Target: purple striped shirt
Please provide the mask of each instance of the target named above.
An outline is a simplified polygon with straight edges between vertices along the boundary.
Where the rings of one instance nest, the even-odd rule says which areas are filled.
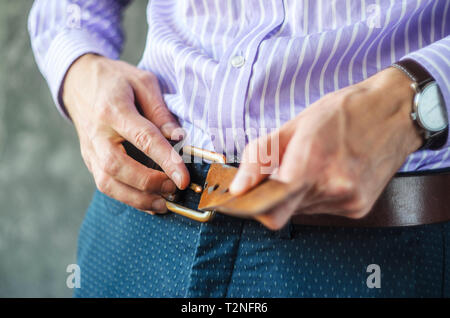
[[[325,94],[362,81],[396,61],[407,57],[416,60],[432,74],[440,87],[450,115],[450,0],[212,0],[153,0],[148,4],[147,15],[149,28],[146,46],[139,67],[153,72],[158,76],[167,105],[188,133],[190,144],[221,152],[240,153],[248,141],[279,127]],[[29,16],[29,30],[37,62],[50,87],[54,99],[63,115],[64,111],[59,94],[64,75],[73,61],[81,55],[90,52],[116,59],[120,55],[123,39],[120,21],[124,9],[129,1],[111,0],[91,1],[36,0]],[[450,137],[447,144],[438,151],[417,151],[409,156],[400,171],[424,170],[450,167]]]

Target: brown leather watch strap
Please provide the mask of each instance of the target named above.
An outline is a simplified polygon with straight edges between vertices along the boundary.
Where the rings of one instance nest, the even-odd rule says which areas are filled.
[[[392,66],[398,68],[404,72],[411,80],[415,82],[421,87],[426,83],[434,79],[429,72],[423,67],[418,63],[413,60],[409,59],[404,59],[394,63]]]
[[[426,84],[434,80],[431,74],[427,70],[414,60],[410,59],[404,59],[392,64],[392,66],[402,71],[406,75],[422,89],[426,86]],[[435,150],[440,148],[446,143],[448,136],[448,128],[442,132],[436,135],[431,138],[424,139],[424,143],[418,150],[427,149]],[[424,131],[422,126],[416,123],[418,128]]]
[[[324,215],[316,215],[312,216],[302,215],[300,211],[292,217],[292,223],[306,225],[334,226],[369,227],[393,227],[419,225],[450,221],[450,173],[408,176],[395,176],[388,184],[367,216],[360,219],[351,219],[343,217]],[[232,197],[227,189],[237,170],[236,168],[219,164],[212,164],[206,179],[205,189],[199,204],[199,209],[214,210],[227,214],[237,216],[250,216],[269,211],[301,192],[301,188],[269,179],[241,196]]]

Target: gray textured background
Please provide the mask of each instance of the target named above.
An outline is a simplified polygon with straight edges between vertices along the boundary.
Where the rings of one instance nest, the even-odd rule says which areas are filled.
[[[78,230],[94,189],[94,184],[81,159],[77,138],[73,127],[61,118],[54,106],[47,86],[37,68],[31,51],[27,28],[27,17],[33,1],[25,0],[8,1],[1,0],[0,5],[0,297],[70,297],[73,291],[66,287],[66,266],[75,262]],[[122,58],[134,64],[138,62],[144,46],[146,32],[145,9],[147,1],[135,0],[126,11],[124,22],[127,40]]]

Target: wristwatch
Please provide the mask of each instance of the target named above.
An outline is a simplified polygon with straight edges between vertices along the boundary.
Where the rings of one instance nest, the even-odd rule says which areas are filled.
[[[404,72],[413,82],[410,87],[415,91],[411,115],[412,120],[414,121],[422,134],[424,142],[420,149],[437,149],[443,146],[447,140],[449,124],[444,100],[438,85],[432,76],[418,63],[410,59],[405,59],[392,64],[392,66]]]

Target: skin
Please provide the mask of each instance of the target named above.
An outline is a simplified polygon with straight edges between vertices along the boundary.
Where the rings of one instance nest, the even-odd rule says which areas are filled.
[[[189,174],[180,156],[172,148],[167,139],[179,140],[184,134],[178,123],[168,110],[162,98],[157,78],[152,73],[141,70],[122,61],[116,61],[92,54],[86,54],[73,63],[65,78],[62,96],[64,104],[73,122],[79,137],[82,156],[86,165],[93,176],[98,189],[107,195],[141,210],[152,214],[156,212],[162,213],[166,211],[164,196],[175,192],[176,188],[183,189],[189,185]],[[149,169],[127,155],[121,143],[126,139],[151,158],[162,168],[164,172]],[[140,113],[136,107],[136,104],[140,105]]]
[[[271,230],[280,229],[294,213],[315,214],[331,214],[356,219],[362,218],[368,213],[386,185],[401,166],[409,154],[417,150],[421,145],[423,140],[419,131],[410,117],[414,92],[410,87],[411,80],[400,71],[394,68],[387,68],[364,81],[329,94],[317,101],[293,119],[271,134],[250,142],[244,151],[238,172],[230,187],[231,194],[240,195],[270,176],[284,182],[297,183],[301,191],[294,199],[279,207],[255,218]],[[268,157],[275,162],[281,162],[270,171],[268,159],[262,156],[273,142],[280,145]]]

